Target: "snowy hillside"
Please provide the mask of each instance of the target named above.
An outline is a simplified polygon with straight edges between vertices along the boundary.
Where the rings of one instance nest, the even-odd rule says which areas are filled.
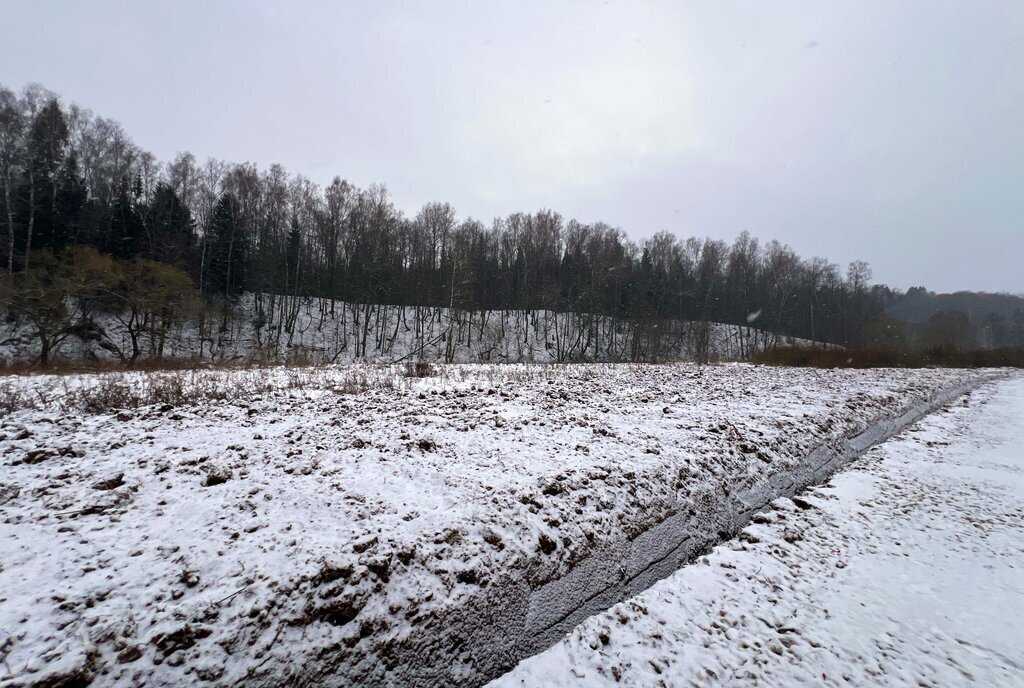
[[[213,361],[344,363],[363,360],[386,362],[408,359],[444,362],[567,362],[571,361],[692,360],[701,353],[713,360],[745,360],[768,346],[808,343],[791,337],[779,337],[755,327],[673,321],[634,322],[582,313],[557,313],[550,311],[467,311],[436,308],[346,303],[320,299],[263,300],[257,305],[252,294],[246,294],[229,311],[213,310],[157,331],[131,323],[129,314],[99,312],[90,316],[90,324],[65,339],[53,357],[74,361],[109,360],[131,357],[132,345],[129,324],[138,329],[140,357],[198,358]],[[23,322],[0,323],[0,362],[30,361],[38,357],[39,345],[30,326]]]

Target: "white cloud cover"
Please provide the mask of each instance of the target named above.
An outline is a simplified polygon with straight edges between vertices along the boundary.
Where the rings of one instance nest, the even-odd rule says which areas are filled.
[[[1024,253],[1022,174],[1024,160],[1024,5],[1010,1],[808,3],[788,2],[395,2],[364,5],[327,2],[183,2],[163,7],[131,2],[39,3],[14,0],[3,11],[15,30],[0,45],[1,81],[15,88],[33,80],[124,124],[138,142],[167,160],[180,150],[238,161],[277,162],[324,183],[337,174],[360,184],[386,182],[406,212],[430,200],[450,200],[462,214],[483,218],[551,206],[567,215],[619,224],[637,239],[662,229],[729,239],[744,230],[841,263],[862,257],[874,265],[876,278],[900,286],[1024,291],[1018,260]]]

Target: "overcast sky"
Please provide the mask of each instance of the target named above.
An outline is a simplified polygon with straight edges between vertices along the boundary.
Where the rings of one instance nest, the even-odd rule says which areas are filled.
[[[4,0],[0,13],[7,28],[0,43],[0,82],[16,89],[35,81],[125,126],[136,142],[166,161],[182,150],[232,161],[276,162],[325,184],[336,174],[361,186],[384,181],[407,214],[432,199],[450,201],[462,216],[484,218],[547,207],[583,221],[605,220],[639,240],[661,230],[730,240],[742,231],[787,243],[804,256],[822,255],[842,265],[857,258],[871,262],[876,280],[900,287],[1024,292],[1024,4],[1021,0],[789,2],[437,2],[142,2]]]

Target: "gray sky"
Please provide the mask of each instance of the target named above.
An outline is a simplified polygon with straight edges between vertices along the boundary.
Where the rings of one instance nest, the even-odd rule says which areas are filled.
[[[449,200],[460,213],[489,221],[494,215],[549,207],[582,221],[606,220],[640,240],[659,230],[731,240],[741,231],[787,243],[804,256],[821,255],[841,264],[860,258],[871,262],[877,280],[896,286],[1024,292],[1024,1],[989,1],[627,2],[277,2],[229,1],[142,2],[6,0],[0,13],[8,27],[0,43],[0,82],[16,89],[34,81],[123,124],[138,144],[168,161],[180,150],[234,161],[275,162],[324,184],[337,174],[361,186],[384,181],[407,214],[429,200]]]

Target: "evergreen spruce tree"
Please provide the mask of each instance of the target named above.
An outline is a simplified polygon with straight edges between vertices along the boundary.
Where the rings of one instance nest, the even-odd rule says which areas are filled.
[[[19,225],[24,228],[20,237],[16,237],[17,248],[24,256],[24,267],[29,268],[31,251],[40,248],[51,248],[66,244],[66,238],[59,224],[58,199],[59,178],[65,161],[69,134],[66,118],[56,98],[52,98],[36,114],[29,127],[27,163],[20,188],[19,199],[21,204]]]
[[[84,184],[79,171],[76,156],[69,154],[59,172],[57,182],[55,229],[49,246],[54,254],[60,253],[67,244],[81,244],[84,239],[81,233],[83,214],[87,196]]]
[[[110,234],[109,251],[115,258],[126,259],[136,257],[140,255],[145,233],[143,222],[138,210],[129,193],[129,187],[127,183],[123,183],[116,199],[111,209],[110,222]]]
[[[157,187],[145,217],[147,237],[145,251],[146,257],[169,264],[187,271],[192,260],[195,243],[195,223],[190,211],[168,185],[161,183]]]
[[[226,193],[219,200],[215,206],[207,232],[206,243],[207,264],[202,287],[205,294],[218,294],[229,298],[239,295],[244,289],[245,243],[238,202],[232,194]]]

